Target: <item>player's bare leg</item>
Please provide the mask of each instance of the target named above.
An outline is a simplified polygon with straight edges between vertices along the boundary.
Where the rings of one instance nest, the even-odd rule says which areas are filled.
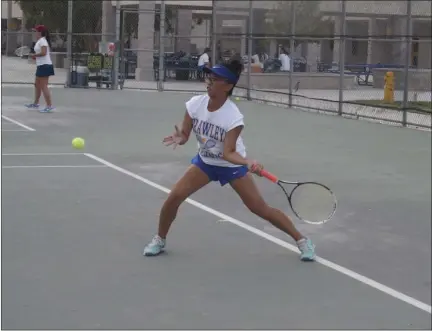
[[[159,255],[163,250],[165,246],[166,237],[172,224],[176,217],[179,207],[187,198],[210,182],[209,178],[204,172],[194,165],[191,165],[183,176],[174,186],[167,199],[164,203],[161,209],[159,220],[158,234],[153,239],[144,249],[144,255],[149,256]]]
[[[46,102],[47,107],[52,107],[51,94],[49,89],[48,86],[49,77],[42,77],[41,80],[41,90],[43,95]]]
[[[235,180],[230,183],[232,187],[240,197],[247,208],[253,213],[269,222],[274,226],[292,237],[296,242],[302,254],[301,256],[302,260],[312,260],[315,258],[314,247],[309,239],[304,236],[298,231],[290,218],[281,211],[268,205],[262,197],[253,179],[252,174],[249,173],[245,176]]]
[[[41,96],[41,92],[40,81],[39,77],[35,77],[34,88],[34,102],[25,106],[28,108],[38,108],[39,106],[39,101]]]

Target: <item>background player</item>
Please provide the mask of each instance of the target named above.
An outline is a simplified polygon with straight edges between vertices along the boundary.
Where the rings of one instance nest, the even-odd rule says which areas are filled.
[[[46,107],[39,112],[51,112],[54,108],[52,105],[51,94],[48,85],[49,81],[49,77],[54,75],[54,69],[50,55],[51,42],[48,29],[43,25],[37,25],[34,29],[36,35],[37,41],[34,47],[35,54],[29,54],[36,60],[35,89],[35,98],[33,103],[26,105],[29,108],[39,108],[39,100],[42,93],[46,102]]]

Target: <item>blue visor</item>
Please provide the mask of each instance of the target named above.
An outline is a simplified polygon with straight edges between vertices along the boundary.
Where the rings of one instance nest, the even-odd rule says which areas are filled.
[[[203,69],[204,72],[209,74],[211,73],[219,77],[226,79],[229,83],[234,84],[238,83],[238,77],[232,72],[229,69],[222,65],[216,65],[211,68],[205,67]]]

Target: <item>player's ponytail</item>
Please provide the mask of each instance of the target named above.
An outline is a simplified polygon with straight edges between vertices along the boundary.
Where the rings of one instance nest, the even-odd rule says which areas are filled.
[[[238,81],[243,70],[243,65],[239,60],[235,59],[234,59],[228,63],[224,65],[224,66],[237,76],[237,79]],[[228,93],[228,95],[231,96],[236,85],[235,83],[233,87]]]
[[[235,59],[233,61],[232,59],[229,63],[225,64],[226,69],[227,68],[232,72],[239,78],[243,70],[243,66],[242,64],[239,60]]]
[[[47,41],[50,48],[51,50],[51,40],[49,32],[47,29],[44,29],[41,33],[41,35],[43,38],[44,36]]]

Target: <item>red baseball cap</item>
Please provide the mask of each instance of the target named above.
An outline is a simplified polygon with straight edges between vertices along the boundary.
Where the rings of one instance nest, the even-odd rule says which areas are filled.
[[[33,30],[38,32],[42,32],[47,30],[45,26],[43,25],[36,25],[33,29]]]

